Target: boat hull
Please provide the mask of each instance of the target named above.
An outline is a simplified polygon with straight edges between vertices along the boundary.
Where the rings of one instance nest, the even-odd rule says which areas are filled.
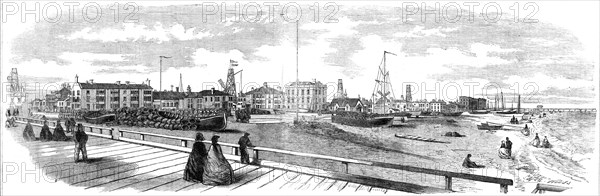
[[[337,123],[345,125],[361,127],[373,127],[388,126],[392,124],[394,117],[390,116],[391,117],[377,117],[362,119],[358,119],[336,115],[332,116],[332,123]]]
[[[102,124],[108,122],[114,121],[116,118],[115,114],[107,114],[105,115],[104,115],[96,117],[88,117],[84,116],[83,118],[87,123],[98,124]]]
[[[462,112],[442,112],[441,114],[444,116],[458,116],[462,115]]]
[[[226,114],[221,114],[223,115],[220,115],[209,117],[195,119],[195,122],[196,130],[203,130],[220,131],[225,130],[227,126],[227,121]]]
[[[481,125],[477,125],[477,128],[480,130],[498,130],[502,129],[503,126],[501,125],[490,125],[486,123],[482,123]]]
[[[487,114],[490,112],[487,110],[474,110],[469,113],[471,114]]]

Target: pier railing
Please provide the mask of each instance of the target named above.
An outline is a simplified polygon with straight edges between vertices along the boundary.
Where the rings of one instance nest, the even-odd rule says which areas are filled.
[[[344,174],[351,174],[348,169],[350,164],[390,169],[440,176],[445,176],[445,189],[452,190],[452,179],[457,178],[482,182],[500,184],[500,192],[507,193],[509,185],[513,185],[513,179],[500,178],[488,176],[439,170],[412,166],[388,163],[359,160],[330,156],[299,152],[263,147],[249,147],[248,150],[252,150],[253,154],[253,159],[252,164],[261,165],[261,152],[266,152],[325,160],[333,161],[341,163],[345,166]],[[181,137],[120,129],[116,130],[110,127],[105,127],[90,125],[84,125],[84,129],[89,135],[132,143],[173,150],[190,153],[191,151],[190,144],[196,141],[192,138]],[[179,141],[179,146],[164,144],[148,141],[148,136]],[[29,120],[36,126],[42,126],[43,120],[37,119],[31,119],[16,117],[18,123],[25,123]],[[231,154],[239,155],[239,145],[229,143],[219,142],[220,145],[231,148]],[[136,135],[140,139],[135,139],[124,137],[124,133]],[[211,141],[204,140],[203,143],[211,144]],[[54,128],[56,122],[52,122],[54,125],[50,128]],[[115,131],[117,134],[115,137]]]

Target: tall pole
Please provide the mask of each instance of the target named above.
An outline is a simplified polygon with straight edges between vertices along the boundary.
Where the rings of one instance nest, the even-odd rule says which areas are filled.
[[[159,69],[160,74],[159,89],[160,87],[159,91],[162,91],[162,59],[165,58],[170,58],[172,57],[163,56],[159,56],[160,60],[160,69],[159,67],[160,71]]]
[[[387,113],[386,108],[387,101],[386,96],[386,89],[387,83],[386,85],[387,80],[386,73],[386,53],[384,50],[384,55],[383,72],[383,90],[382,94],[384,101],[383,108],[383,112],[384,114]]]
[[[296,120],[300,119],[299,118],[299,79],[298,73],[299,61],[298,57],[299,53],[299,32],[298,28],[299,24],[299,19],[296,23],[296,31],[297,35],[296,44],[297,48],[296,53],[296,92],[297,96],[296,97]]]

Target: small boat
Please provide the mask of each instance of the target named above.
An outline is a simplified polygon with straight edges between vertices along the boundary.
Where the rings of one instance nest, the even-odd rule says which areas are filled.
[[[433,114],[432,113],[432,111],[421,111],[420,114],[421,116],[425,116]]]
[[[477,125],[477,128],[480,130],[499,130],[504,126],[500,125],[491,125],[488,123],[482,123],[479,125]]]
[[[496,112],[498,114],[517,114],[517,111],[515,110],[505,110]]]
[[[469,113],[472,114],[487,114],[490,112],[487,110],[473,110]]]
[[[212,116],[210,117],[196,118],[194,124],[196,126],[196,130],[205,130],[220,131],[224,130],[227,126],[227,118],[225,112],[221,115]]]
[[[462,115],[463,112],[442,112],[440,113],[444,116],[458,116]]]
[[[440,141],[433,138],[426,138],[418,136],[409,135],[395,134],[395,137],[405,139],[415,140],[420,141],[428,142],[443,143],[448,143],[450,142]]]
[[[339,112],[331,117],[332,122],[341,124],[345,125],[361,127],[373,127],[388,126],[393,123],[394,116],[369,116],[365,113],[351,112]]]
[[[98,124],[103,124],[107,122],[113,121],[116,119],[116,115],[114,114],[105,114],[100,116],[94,117],[83,116],[83,118],[87,123]]]

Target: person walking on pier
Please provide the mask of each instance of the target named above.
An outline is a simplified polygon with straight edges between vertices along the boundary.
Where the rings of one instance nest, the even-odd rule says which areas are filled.
[[[77,124],[77,129],[74,135],[75,149],[74,148],[75,153],[74,157],[74,161],[77,162],[79,161],[79,155],[81,151],[83,161],[87,161],[87,155],[86,144],[88,140],[88,136],[87,135],[84,131],[83,127],[81,123]]]
[[[200,183],[204,182],[203,177],[204,173],[204,169],[207,159],[208,153],[205,146],[203,142],[204,138],[203,134],[198,132],[195,139],[192,150],[189,156],[188,161],[185,167],[183,178],[186,181],[191,182]]]
[[[249,157],[247,150],[248,147],[254,147],[254,146],[251,142],[248,136],[251,134],[246,132],[242,137],[241,136],[238,142],[241,156],[241,160],[240,160],[242,164],[250,164]]]
[[[40,133],[40,140],[45,142],[46,141],[52,141],[53,139],[52,133],[50,132],[50,128],[48,127],[48,123],[49,122],[45,121],[43,122],[43,126]]]
[[[33,131],[32,125],[31,124],[31,120],[28,120],[24,130],[23,133],[23,137],[25,141],[33,141],[37,140]]]

